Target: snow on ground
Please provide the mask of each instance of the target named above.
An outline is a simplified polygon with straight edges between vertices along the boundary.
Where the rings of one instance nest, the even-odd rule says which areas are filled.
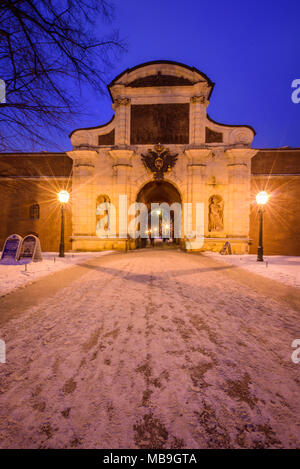
[[[100,258],[85,264],[86,273],[37,304],[23,311],[19,292],[13,305],[13,294],[2,299],[2,309],[18,308],[19,313],[1,326],[1,337],[7,344],[6,364],[0,365],[0,448],[7,448],[266,448],[297,448],[300,443],[299,366],[291,361],[291,342],[299,336],[299,311],[276,296],[276,291],[262,289],[258,277],[254,279],[256,286],[248,286],[247,280],[251,273],[241,270],[239,276],[232,276],[230,266],[220,264],[213,257],[193,256],[183,252],[142,250]],[[24,295],[30,295],[30,285]]]
[[[60,258],[57,253],[46,252],[42,253],[43,257],[43,262],[33,262],[27,266],[21,265],[0,265],[0,297],[8,293],[17,288],[22,287],[29,283],[38,279],[39,278],[54,272],[67,268],[95,257],[107,254],[114,251],[104,251],[102,252],[92,252],[70,253],[65,253],[65,258]]]
[[[293,287],[300,288],[300,256],[264,256],[264,262],[257,262],[257,255],[222,255],[218,253],[206,252],[203,255],[216,258],[218,261],[222,261],[232,265],[235,265],[252,272]]]

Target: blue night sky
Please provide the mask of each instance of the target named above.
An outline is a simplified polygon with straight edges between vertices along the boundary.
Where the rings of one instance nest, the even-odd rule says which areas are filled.
[[[115,0],[116,16],[112,26],[120,29],[120,36],[126,40],[129,48],[111,72],[108,81],[124,70],[140,63],[160,59],[178,61],[197,68],[208,76],[215,84],[208,109],[208,113],[212,119],[224,124],[247,124],[253,126],[257,133],[252,147],[267,148],[286,146],[300,147],[300,104],[294,104],[291,99],[291,84],[293,80],[300,77],[300,40],[299,36],[300,8],[300,0],[256,0],[252,1],[230,0],[216,0],[212,2],[196,0],[126,0]],[[76,127],[86,127],[100,125],[109,120],[113,113],[109,96],[99,96],[93,90],[82,88],[82,99],[85,103],[89,114],[78,118]],[[66,138],[61,138],[59,142],[62,150],[70,149],[68,134],[74,129],[73,123],[66,131]]]

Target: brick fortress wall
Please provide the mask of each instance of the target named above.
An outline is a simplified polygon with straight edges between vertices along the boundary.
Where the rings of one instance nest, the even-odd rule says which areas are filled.
[[[252,160],[251,195],[252,200],[255,201],[255,196],[259,191],[264,190],[270,194],[270,198],[265,208],[264,221],[264,251],[266,255],[300,255],[300,149],[287,149],[260,150]],[[258,212],[256,203],[251,203],[250,224],[250,237],[253,241],[250,247],[250,253],[256,253],[257,249],[258,233],[259,228],[258,223]]]
[[[65,188],[70,192],[72,188],[71,180],[72,166],[72,161],[65,153],[48,153],[17,154],[9,153],[0,155],[0,196],[1,204],[0,211],[1,215],[0,232],[0,250],[8,234],[18,233],[22,236],[31,233],[37,234],[40,238],[42,251],[58,251],[60,236],[60,209],[56,193]],[[72,232],[71,203],[68,203],[65,214],[65,234],[66,250],[71,249],[70,239]],[[39,205],[38,211],[35,205]]]

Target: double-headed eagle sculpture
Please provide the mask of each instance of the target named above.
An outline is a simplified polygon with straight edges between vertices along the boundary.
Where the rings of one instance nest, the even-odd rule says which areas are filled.
[[[143,163],[149,170],[153,172],[155,180],[161,180],[164,178],[164,174],[172,169],[175,165],[177,158],[178,154],[173,154],[175,155],[170,154],[170,150],[159,143],[153,147],[155,151],[148,149],[147,155],[141,155]]]

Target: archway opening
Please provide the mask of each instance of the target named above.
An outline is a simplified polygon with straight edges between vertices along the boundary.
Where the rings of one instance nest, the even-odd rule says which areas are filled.
[[[165,181],[151,181],[144,186],[139,192],[137,196],[136,202],[145,204],[148,212],[148,238],[137,239],[137,247],[156,246],[173,246],[180,245],[181,235],[181,210],[182,202],[180,193],[172,183]],[[167,206],[172,209],[168,210]],[[178,226],[180,222],[180,227]]]

